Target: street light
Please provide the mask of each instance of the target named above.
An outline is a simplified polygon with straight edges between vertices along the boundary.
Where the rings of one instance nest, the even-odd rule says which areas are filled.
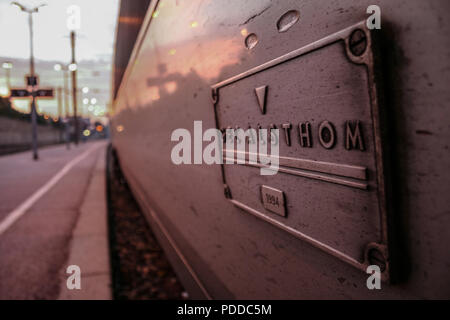
[[[28,8],[24,6],[17,2],[12,2],[11,4],[16,6],[20,8],[22,12],[28,13],[29,32],[30,34],[30,78],[33,79],[35,78],[34,58],[33,49],[33,21],[32,14],[38,12],[39,8],[47,4],[42,4],[33,8]],[[31,107],[32,129],[32,139],[33,159],[36,160],[38,159],[37,146],[37,117],[35,101],[36,95],[35,88],[37,84],[34,80],[31,87],[31,94],[32,98]]]
[[[77,70],[77,64],[75,63],[70,63],[68,67],[69,71],[73,71],[72,72]]]

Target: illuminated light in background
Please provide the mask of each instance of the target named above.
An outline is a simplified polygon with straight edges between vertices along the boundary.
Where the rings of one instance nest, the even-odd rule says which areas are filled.
[[[62,67],[61,64],[55,64],[54,66],[54,70],[57,71],[61,71]]]
[[[83,100],[83,104],[85,104],[85,105],[89,103],[89,99],[88,98],[84,98]]]
[[[90,130],[87,129],[83,131],[83,135],[87,137],[90,136],[91,133]]]
[[[165,90],[169,93],[172,93],[176,91],[177,87],[177,83],[175,81],[171,81],[166,83],[165,82],[164,88],[165,86]]]
[[[49,116],[48,115],[44,115],[44,119],[48,120],[49,118]]]
[[[87,87],[83,87],[82,90],[82,92],[86,94],[87,93],[89,92],[89,88]]]
[[[5,97],[9,95],[9,91],[8,88],[4,87],[0,87],[0,96],[1,96]]]
[[[58,118],[53,118],[53,122],[58,122]]]
[[[77,69],[77,64],[75,63],[71,63],[68,67],[69,70],[72,71],[76,71]]]
[[[241,35],[243,36],[247,36],[248,34],[248,32],[246,28],[245,28],[241,30]]]
[[[11,62],[5,62],[2,64],[2,68],[7,69],[12,69],[13,65]]]
[[[93,112],[95,116],[103,116],[105,114],[106,108],[104,107],[98,106],[94,106],[96,107],[93,107],[94,112]]]
[[[193,21],[191,24],[191,28],[196,28],[198,26],[198,22],[197,21]]]
[[[11,62],[7,61],[2,63],[2,68],[6,70],[7,76],[8,78],[8,73],[11,68],[12,70],[13,65]],[[9,88],[5,87],[0,87],[0,96],[6,97],[10,95]]]
[[[94,106],[90,105],[89,105],[88,109],[90,112],[94,111]]]
[[[170,49],[169,51],[169,55],[175,55],[176,53],[176,49]]]
[[[97,103],[97,99],[95,98],[93,98],[90,100],[91,104],[96,104]]]
[[[124,16],[120,16],[118,22],[121,24],[125,24],[136,25],[140,26],[142,23],[143,19],[138,17]]]
[[[119,133],[123,131],[124,129],[123,125],[118,125],[116,128],[117,132],[119,132]]]
[[[103,126],[101,125],[97,125],[96,128],[97,133],[98,132],[102,132],[103,130]]]

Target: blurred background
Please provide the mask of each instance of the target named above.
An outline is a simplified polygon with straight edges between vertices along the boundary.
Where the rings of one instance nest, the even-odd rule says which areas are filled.
[[[20,97],[21,91],[11,92],[17,89],[27,89],[25,76],[30,75],[30,46],[29,13],[24,10],[37,10],[32,13],[33,47],[34,63],[38,84],[35,90],[44,89],[53,89],[45,93],[49,96],[36,98],[38,144],[42,145],[65,142],[74,139],[74,108],[72,72],[76,70],[76,97],[79,140],[106,137],[108,133],[108,111],[110,106],[111,68],[119,0],[50,0],[46,1],[22,0],[15,3],[9,0],[0,0],[0,154],[28,149],[31,145],[31,97]],[[75,64],[72,60],[71,31],[75,32]]]

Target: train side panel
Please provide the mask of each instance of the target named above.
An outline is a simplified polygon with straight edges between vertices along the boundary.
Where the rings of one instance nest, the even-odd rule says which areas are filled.
[[[448,251],[450,218],[447,195],[450,190],[448,145],[449,139],[450,23],[446,16],[450,8],[448,1],[268,1],[176,1],[160,0],[150,4],[141,34],[114,103],[112,126],[113,144],[129,183],[182,280],[194,298],[295,298],[449,298],[450,255]],[[281,172],[274,176],[261,176],[258,168],[198,164],[176,166],[171,159],[172,149],[177,143],[170,140],[175,129],[186,128],[194,136],[194,121],[202,121],[202,129],[270,125],[273,118],[280,129],[285,122],[292,125],[290,147],[280,136],[280,156],[299,159],[296,176]],[[381,8],[381,30],[372,31],[374,61],[357,62],[357,53],[348,53],[352,27],[368,19],[367,8],[374,3]],[[367,290],[365,268],[370,243],[383,243],[389,249],[392,277],[383,282],[381,290]],[[286,199],[286,218],[266,209],[260,198],[262,184],[277,189]],[[312,148],[305,148],[298,139],[298,124],[307,122],[311,125]],[[333,125],[336,143],[328,149],[321,136],[325,120]],[[254,89],[268,84],[266,114],[262,113]],[[360,119],[364,149],[355,141],[349,141]],[[351,165],[351,171],[345,180],[340,172]],[[322,172],[311,177],[311,163]],[[369,69],[378,74],[373,83]],[[224,188],[225,179],[234,201]],[[367,176],[361,176],[361,168],[367,169]],[[252,207],[246,211],[236,203]]]

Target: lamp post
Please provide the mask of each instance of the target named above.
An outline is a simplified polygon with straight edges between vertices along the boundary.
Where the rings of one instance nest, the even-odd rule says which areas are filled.
[[[40,7],[45,6],[45,4],[42,4],[33,8],[28,8],[24,6],[17,2],[10,3],[20,8],[22,12],[28,13],[28,18],[30,38],[30,78],[35,79],[34,57],[33,48],[33,13],[37,13]],[[38,161],[37,142],[37,116],[35,100],[36,100],[36,91],[37,81],[32,80],[31,87],[31,94],[32,98],[31,107],[32,129],[32,145],[33,159]]]

